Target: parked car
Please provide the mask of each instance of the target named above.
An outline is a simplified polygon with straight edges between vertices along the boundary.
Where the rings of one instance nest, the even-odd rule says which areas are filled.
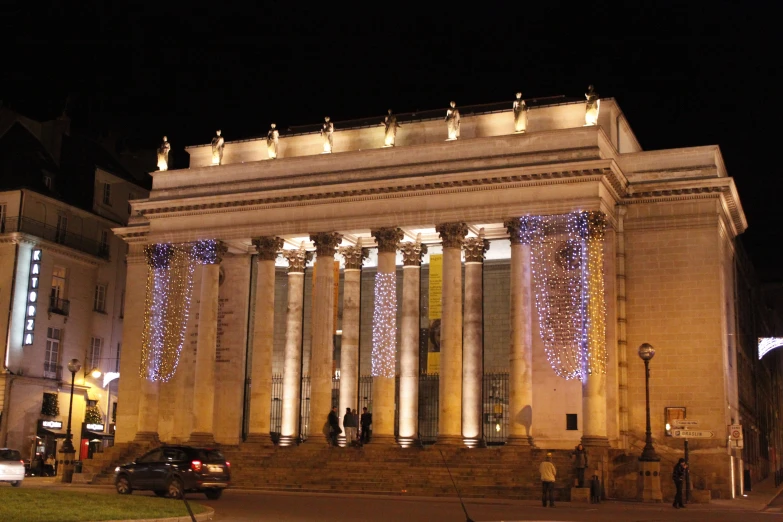
[[[25,465],[19,451],[7,448],[0,448],[0,482],[10,482],[13,487],[20,487],[25,475]]]
[[[131,494],[133,490],[152,490],[158,497],[181,498],[186,492],[203,492],[210,499],[219,499],[224,489],[230,485],[230,464],[217,449],[172,445],[156,448],[139,457],[134,462],[115,467],[115,485],[119,494]]]

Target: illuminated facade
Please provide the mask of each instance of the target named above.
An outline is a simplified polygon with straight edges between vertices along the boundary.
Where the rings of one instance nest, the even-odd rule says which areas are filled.
[[[666,437],[664,408],[686,406],[687,416],[719,434],[715,439],[691,441],[692,466],[710,470],[702,487],[728,494],[741,469],[740,452],[727,446],[726,426],[742,422],[737,401],[733,285],[734,240],[747,226],[734,183],[727,173],[717,146],[643,152],[616,101],[587,98],[589,102],[525,103],[524,132],[509,106],[459,107],[458,135],[439,112],[398,115],[394,146],[385,147],[385,128],[376,121],[335,123],[326,155],[319,125],[299,134],[280,132],[272,161],[264,139],[225,142],[220,165],[214,165],[211,145],[189,147],[190,168],[155,173],[150,198],[134,202],[129,226],[114,231],[129,244],[128,279],[140,282],[127,290],[118,440],[213,441],[224,444],[270,441],[272,403],[282,401],[279,444],[293,445],[305,430],[311,434],[306,444],[325,443],[317,434],[334,400],[342,411],[360,406],[359,376],[372,376],[373,443],[407,446],[422,435],[420,373],[438,373],[437,444],[479,446],[503,424],[504,443],[565,450],[582,441],[610,464],[609,454],[639,454],[645,431],[644,367],[635,350],[645,341],[655,346],[651,382],[652,430],[659,452],[669,459],[680,453],[681,441]],[[190,292],[189,318],[163,321],[155,306],[182,306],[183,298],[155,297],[156,285],[178,270],[193,270],[191,283],[177,285],[177,292]],[[637,469],[604,470],[612,491],[619,496],[636,496]],[[489,394],[481,385],[484,374],[508,373],[508,392],[487,410]],[[150,378],[149,352],[178,364],[171,380]],[[161,247],[192,253],[151,279],[162,263],[149,252]],[[309,375],[310,428],[300,414],[301,375]],[[192,251],[198,240],[218,252],[207,261]],[[172,342],[157,347],[146,333],[155,330]],[[280,396],[273,395],[273,375],[281,376]],[[339,394],[332,386],[339,373]]]

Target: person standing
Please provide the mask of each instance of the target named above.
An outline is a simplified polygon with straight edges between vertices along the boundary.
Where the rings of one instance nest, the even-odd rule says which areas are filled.
[[[576,446],[574,451],[571,454],[575,461],[575,465],[577,473],[578,485],[579,489],[580,488],[584,487],[584,480],[585,470],[588,465],[588,457],[587,452],[581,443]]]
[[[552,453],[547,453],[545,460],[540,464],[539,471],[541,475],[542,487],[542,503],[545,508],[547,505],[547,498],[549,502],[549,507],[554,507],[554,485],[556,478],[556,468],[551,461],[552,457]]]
[[[337,407],[333,407],[328,416],[328,422],[330,430],[329,435],[330,446],[337,447],[337,438],[341,431],[339,424],[339,418],[337,412]]]
[[[343,421],[343,425],[345,429],[346,445],[347,447],[353,444],[356,438],[356,430],[357,432],[356,420],[351,412],[351,408],[347,407],[344,416]]]
[[[676,489],[676,493],[673,504],[673,507],[678,508],[685,508],[683,501],[683,485],[686,478],[687,470],[688,467],[684,458],[680,458],[674,468],[672,476]]]
[[[363,407],[360,421],[361,427],[361,443],[369,443],[370,437],[370,433],[372,422],[372,414],[368,412],[367,407]]]

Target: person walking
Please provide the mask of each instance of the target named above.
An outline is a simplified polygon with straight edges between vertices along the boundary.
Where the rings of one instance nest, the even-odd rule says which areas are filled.
[[[343,421],[343,425],[345,429],[346,446],[350,446],[353,445],[356,439],[356,435],[357,429],[356,420],[349,407],[347,407],[344,416]]]
[[[361,443],[369,443],[370,438],[370,434],[372,422],[372,414],[368,412],[367,407],[363,407],[360,421],[361,427]]]
[[[683,501],[683,485],[686,478],[688,465],[687,465],[684,458],[680,458],[674,467],[672,476],[676,489],[676,493],[673,504],[673,508],[685,508]]]
[[[554,485],[556,478],[556,468],[551,461],[552,457],[552,453],[547,453],[545,460],[540,464],[539,471],[541,475],[542,487],[542,503],[545,508],[547,505],[547,498],[549,502],[549,507],[554,507]]]
[[[588,456],[586,450],[581,443],[576,446],[574,451],[571,454],[575,461],[575,465],[577,473],[578,487],[583,489],[584,485],[585,470],[588,466]]]
[[[329,437],[330,445],[336,448],[337,444],[337,438],[341,431],[339,424],[339,418],[337,412],[337,407],[333,407],[328,416],[328,423],[330,428]]]

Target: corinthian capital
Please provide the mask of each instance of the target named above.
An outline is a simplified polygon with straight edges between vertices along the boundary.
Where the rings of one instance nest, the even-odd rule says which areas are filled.
[[[489,247],[489,241],[484,238],[482,233],[479,237],[466,238],[463,243],[463,247],[465,254],[465,262],[484,262],[484,256]]]
[[[317,233],[310,234],[310,239],[314,242],[316,249],[317,258],[326,257],[334,258],[335,250],[342,239],[342,235],[335,232],[323,232]]]
[[[404,235],[400,228],[381,228],[370,232],[375,237],[379,252],[396,252],[399,242],[403,239]]]
[[[200,240],[192,243],[192,254],[195,260],[200,264],[220,264],[227,250],[226,244],[216,240]]]
[[[504,223],[510,238],[512,244],[529,244],[534,230],[534,224],[531,216],[522,216],[524,217],[506,219]]]
[[[362,248],[361,238],[360,237],[356,245],[357,246],[341,247],[338,249],[338,253],[344,257],[345,265],[345,269],[362,269],[363,260],[368,257],[369,253],[368,249]]]
[[[423,255],[427,253],[427,246],[418,242],[410,242],[400,243],[399,248],[403,257],[403,262],[404,266],[420,266]]]
[[[464,239],[468,232],[468,228],[465,222],[459,222],[457,223],[448,223],[440,224],[435,227],[441,238],[443,248],[461,248]]]
[[[604,213],[600,211],[586,211],[581,213],[580,220],[580,233],[584,238],[592,240],[603,240],[605,235],[606,225],[606,217]]]
[[[311,260],[314,254],[305,250],[303,242],[299,249],[282,250],[282,254],[289,262],[288,273],[304,273],[307,262]]]
[[[276,237],[271,236],[267,237],[254,238],[252,242],[256,249],[258,254],[258,261],[264,261],[275,260],[283,246],[283,239]]]

